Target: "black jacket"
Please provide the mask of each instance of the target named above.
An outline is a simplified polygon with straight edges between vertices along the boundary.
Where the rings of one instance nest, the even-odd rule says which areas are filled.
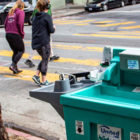
[[[52,17],[46,13],[44,12],[38,12],[38,14],[37,12],[33,21],[32,28],[32,48],[35,49],[39,49],[44,46],[50,43],[50,33],[54,33],[55,31],[54,27],[53,26]]]

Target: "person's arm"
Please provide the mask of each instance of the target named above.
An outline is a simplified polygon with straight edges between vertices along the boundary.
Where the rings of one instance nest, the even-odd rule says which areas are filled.
[[[19,32],[22,38],[24,38],[24,19],[25,15],[24,11],[20,10],[20,12],[18,14],[17,23],[19,30]]]
[[[8,14],[5,20],[4,25],[5,29],[6,29],[8,17]]]
[[[48,29],[49,33],[54,33],[55,32],[55,28],[53,24],[52,17],[48,15],[46,18]]]

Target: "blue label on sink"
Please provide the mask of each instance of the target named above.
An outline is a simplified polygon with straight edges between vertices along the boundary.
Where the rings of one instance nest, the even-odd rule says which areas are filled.
[[[128,60],[128,69],[139,69],[139,64],[138,60]]]
[[[97,127],[97,129],[98,133],[97,131],[98,139],[99,140],[121,140],[121,128],[112,127],[98,124]]]

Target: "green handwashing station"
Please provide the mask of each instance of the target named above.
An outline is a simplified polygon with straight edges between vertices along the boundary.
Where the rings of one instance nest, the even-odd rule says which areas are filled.
[[[120,49],[113,49],[113,56],[110,62],[110,64],[106,69],[103,76],[102,81],[98,82],[97,83],[79,90],[70,92],[69,94],[63,94],[60,98],[60,102],[63,106],[64,117],[66,125],[67,140],[140,140],[140,51]]]

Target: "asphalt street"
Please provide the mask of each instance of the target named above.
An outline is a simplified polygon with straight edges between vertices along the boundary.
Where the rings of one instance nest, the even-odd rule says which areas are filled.
[[[139,17],[140,11],[140,4],[137,5],[114,9],[104,12],[88,13],[72,16],[58,18],[54,19],[54,23],[56,26],[56,33],[52,35],[53,41],[53,46],[54,53],[60,56],[59,60],[49,63],[48,73],[47,77],[50,82],[52,82],[58,79],[59,73],[72,73],[86,71],[90,71],[98,67],[102,58],[102,51],[105,46],[116,47],[128,48],[130,49],[139,48],[140,40],[140,21]],[[14,126],[34,134],[42,137],[48,140],[66,140],[65,125],[64,121],[50,104],[30,97],[29,95],[29,91],[38,88],[32,81],[32,77],[35,73],[36,67],[30,68],[24,64],[25,61],[28,57],[33,52],[31,48],[31,26],[25,25],[25,37],[24,41],[26,50],[24,55],[18,66],[23,69],[23,73],[14,76],[8,67],[11,63],[11,57],[12,53],[5,39],[5,32],[3,27],[0,28],[0,77],[1,81],[0,88],[1,89],[0,96],[0,101],[2,105],[3,111],[3,116],[4,120],[8,125],[9,127]],[[33,60],[36,65],[40,62],[40,58],[36,53]]]

